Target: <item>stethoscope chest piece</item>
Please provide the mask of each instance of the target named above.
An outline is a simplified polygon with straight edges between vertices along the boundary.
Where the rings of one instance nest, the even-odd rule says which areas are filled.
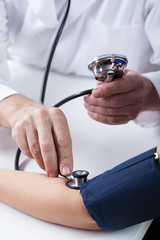
[[[80,186],[84,183],[88,181],[87,178],[87,177],[89,174],[89,172],[85,170],[77,170],[73,172],[71,176],[71,180],[68,181],[66,185],[67,185],[67,187],[74,189],[80,189]]]
[[[108,80],[107,81],[107,76],[111,74],[112,76],[113,74],[112,79],[114,78],[118,78],[122,77],[128,62],[128,60],[126,56],[117,54],[108,54],[100,56],[99,56],[90,61],[88,65],[88,69],[92,71],[96,80],[100,81],[104,81],[106,82],[111,81],[109,77],[108,76]]]

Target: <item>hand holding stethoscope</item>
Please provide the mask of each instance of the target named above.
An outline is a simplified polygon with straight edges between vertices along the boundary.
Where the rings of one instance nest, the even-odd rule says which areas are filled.
[[[121,79],[116,79],[108,84],[103,84],[100,82],[98,82],[97,87],[92,91],[92,95],[84,97],[85,104],[85,108],[86,108],[90,117],[95,120],[103,123],[112,125],[119,124],[125,124],[131,120],[135,120],[140,112],[149,110],[154,107],[154,103],[158,97],[157,91],[153,89],[153,85],[150,80],[143,76],[135,72],[127,69]],[[151,95],[151,92],[155,92]]]

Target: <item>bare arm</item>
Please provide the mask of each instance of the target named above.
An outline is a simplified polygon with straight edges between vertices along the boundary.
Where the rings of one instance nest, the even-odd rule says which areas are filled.
[[[32,173],[13,171],[12,170],[0,169],[0,200],[14,208],[39,219],[49,222],[76,228],[94,230],[99,230],[99,228],[95,222],[90,216],[84,205],[82,198],[79,191],[70,189],[65,186],[66,180],[61,178],[49,178],[45,175],[36,173]]]
[[[0,169],[0,200],[14,208],[39,219],[49,222],[76,228],[94,230],[100,230],[96,223],[90,216],[84,204],[81,196],[79,191],[70,189],[66,187],[66,179],[62,178],[48,178],[45,174],[32,173]],[[160,157],[160,144],[157,148],[157,152]]]

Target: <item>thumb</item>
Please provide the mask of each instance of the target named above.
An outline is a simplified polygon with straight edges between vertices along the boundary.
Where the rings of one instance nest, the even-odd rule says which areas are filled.
[[[93,97],[98,98],[102,97],[104,98],[112,95],[118,92],[117,85],[117,83],[116,78],[115,80],[111,82],[105,83],[99,85],[95,88],[93,89],[92,94]]]

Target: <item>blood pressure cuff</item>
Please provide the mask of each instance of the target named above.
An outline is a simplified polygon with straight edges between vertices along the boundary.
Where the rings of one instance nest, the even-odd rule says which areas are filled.
[[[81,185],[80,191],[85,205],[88,211],[92,218],[96,221],[98,225],[102,230],[111,231],[119,230],[136,224],[147,220],[155,218],[160,216],[160,170],[159,161],[155,160],[155,156],[156,148],[154,148],[125,162],[102,174],[96,177]]]

